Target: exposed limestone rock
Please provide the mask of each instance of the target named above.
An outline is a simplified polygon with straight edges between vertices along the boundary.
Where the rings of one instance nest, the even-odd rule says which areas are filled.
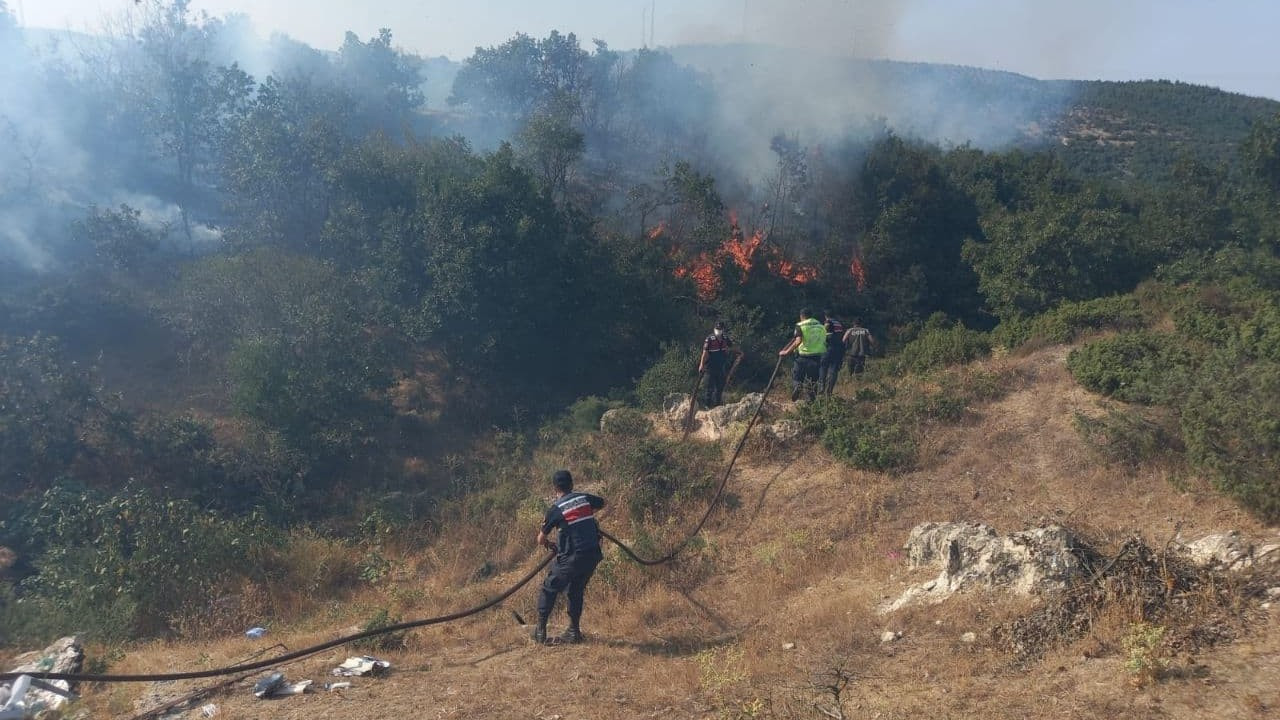
[[[764,434],[771,439],[778,443],[785,444],[792,442],[801,437],[803,433],[803,429],[801,425],[798,421],[789,419],[783,419],[769,425],[764,428]]]
[[[84,654],[80,636],[69,636],[58,640],[42,651],[26,653],[15,658],[15,662],[20,663],[10,671],[17,673],[51,672],[60,673],[77,673],[82,669]],[[67,697],[33,687],[26,692],[25,701],[28,708],[58,709],[68,702]],[[52,685],[69,691],[70,687],[67,681],[47,681]]]
[[[751,393],[734,403],[725,404],[709,410],[695,410],[692,434],[695,438],[712,441],[718,440],[726,435],[734,424],[747,422],[751,417],[764,396],[760,393]],[[668,395],[664,401],[663,416],[673,428],[680,428],[688,414],[689,408],[689,398],[687,394],[674,393]],[[767,402],[761,412],[761,417],[766,418],[776,413],[777,405]]]
[[[672,423],[681,423],[688,414],[690,399],[689,395],[684,393],[670,393],[664,398],[663,405],[663,414]]]
[[[1271,565],[1280,564],[1280,540],[1275,539],[1255,546],[1238,531],[1212,534],[1183,545],[1183,550],[1194,563],[1204,566],[1215,566],[1234,571],[1242,570],[1257,565]]]
[[[1052,526],[1001,536],[991,527],[976,523],[924,523],[912,529],[905,548],[912,568],[936,564],[941,570],[935,579],[909,587],[900,597],[881,608],[881,612],[888,612],[913,604],[939,602],[968,587],[1002,588],[1021,595],[1039,594],[1062,589],[1083,571],[1075,550],[1079,546],[1074,537],[1062,527]]]

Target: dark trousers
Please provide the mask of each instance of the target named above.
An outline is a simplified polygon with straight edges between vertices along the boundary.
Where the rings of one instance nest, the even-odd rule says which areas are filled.
[[[802,390],[806,391],[810,401],[815,398],[818,385],[821,355],[808,356],[799,354],[796,358],[792,373],[793,389],[791,399],[797,401]]]
[[[819,374],[819,383],[823,393],[827,395],[832,395],[839,371],[844,359],[844,352],[834,354],[830,353],[824,355],[820,363]]]
[[[719,406],[722,402],[722,397],[726,382],[728,370],[728,365],[721,363],[708,363],[706,367],[704,408],[713,408]]]
[[[552,563],[542,586],[538,601],[539,622],[544,624],[552,612],[558,595],[562,592],[567,593],[568,613],[572,626],[577,627],[582,613],[585,588],[602,558],[600,552],[594,553],[577,553],[570,555],[559,555]]]
[[[860,374],[864,372],[865,364],[865,356],[860,354],[849,356],[849,371],[853,374]]]

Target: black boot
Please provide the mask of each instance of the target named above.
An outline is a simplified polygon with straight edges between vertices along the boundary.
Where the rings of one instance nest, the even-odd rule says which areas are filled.
[[[577,625],[571,625],[558,637],[557,642],[561,644],[573,644],[580,643],[584,640],[582,633]]]
[[[545,644],[547,639],[547,635],[546,620],[541,618],[531,636],[534,642],[538,644]]]

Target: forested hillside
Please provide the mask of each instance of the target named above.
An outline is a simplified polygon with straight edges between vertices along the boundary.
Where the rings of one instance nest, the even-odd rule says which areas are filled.
[[[456,517],[460,497],[475,524],[510,521],[537,497],[529,481],[536,449],[573,447],[611,406],[652,410],[694,380],[699,339],[722,317],[747,352],[737,382],[760,386],[803,306],[865,320],[901,373],[929,374],[978,357],[1103,329],[1125,332],[1072,357],[1072,370],[1085,385],[1132,403],[1197,472],[1261,517],[1277,519],[1276,384],[1280,374],[1280,104],[1176,83],[1047,83],[990,71],[877,62],[833,62],[789,83],[716,47],[621,52],[559,32],[479,49],[457,69],[442,107],[426,104],[449,68],[398,49],[392,29],[366,39],[348,33],[335,54],[284,39],[258,40],[241,21],[197,15],[184,0],[147,0],[118,32],[74,48],[30,41],[0,0],[0,548],[0,644],[77,627],[111,640],[216,631],[216,625],[192,629],[213,599],[288,585],[332,593],[385,578],[387,543],[427,543]],[[807,432],[841,459],[891,472],[911,465],[912,453],[870,457],[861,401],[885,419],[903,415],[907,397],[836,400],[800,413]],[[602,471],[643,477],[701,473],[697,451],[653,441]],[[360,559],[300,575],[319,548]]]

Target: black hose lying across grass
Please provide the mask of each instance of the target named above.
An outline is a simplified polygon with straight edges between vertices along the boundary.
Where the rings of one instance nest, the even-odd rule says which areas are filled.
[[[262,660],[206,670],[170,673],[128,674],[57,673],[51,672],[0,673],[0,680],[13,680],[24,674],[36,679],[107,683],[150,682],[201,679],[255,671],[302,658],[357,641],[385,634],[455,621],[480,613],[501,603],[522,588],[548,566],[555,556],[548,554],[541,562],[513,585],[497,595],[476,606],[444,615],[400,623],[345,636],[323,643]],[[616,545],[630,558],[641,565],[652,566],[664,564],[674,559],[701,531],[721,500],[734,466],[752,429],[757,421],[782,364],[781,355],[748,424],[733,453],[707,510],[685,539],[665,555],[656,559],[645,559],[621,541],[602,530],[601,534]]]

